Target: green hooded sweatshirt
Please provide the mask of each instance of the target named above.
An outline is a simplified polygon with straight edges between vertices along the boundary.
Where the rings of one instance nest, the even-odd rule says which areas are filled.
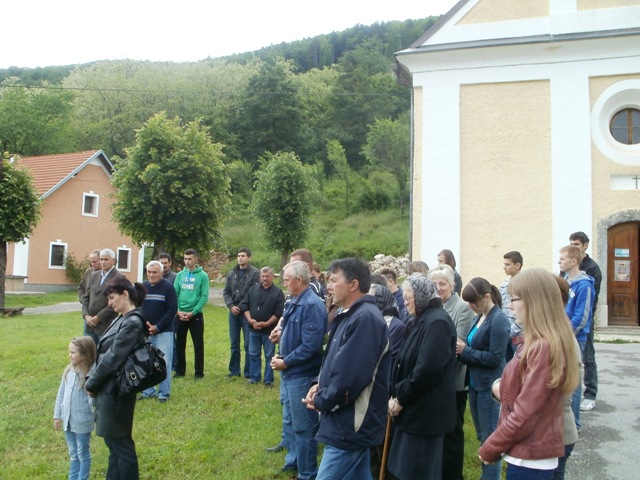
[[[190,312],[196,315],[201,313],[208,300],[209,288],[209,280],[208,276],[200,266],[196,266],[195,271],[189,271],[186,267],[177,274],[174,284],[178,300],[178,311],[186,312]]]

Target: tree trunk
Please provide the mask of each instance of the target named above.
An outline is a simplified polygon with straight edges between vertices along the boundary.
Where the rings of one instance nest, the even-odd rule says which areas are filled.
[[[281,260],[280,269],[280,273],[283,274],[283,270],[285,265],[288,263],[289,263],[289,253],[287,250],[283,250],[281,253]]]
[[[0,308],[5,308],[5,286],[6,272],[7,250],[7,242],[4,241],[0,241]]]

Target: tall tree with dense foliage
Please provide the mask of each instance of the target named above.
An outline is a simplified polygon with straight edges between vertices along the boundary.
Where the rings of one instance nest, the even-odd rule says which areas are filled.
[[[70,138],[68,125],[72,109],[73,94],[68,91],[52,88],[28,88],[20,84],[14,79],[7,79],[0,87],[0,151],[24,155],[37,155],[67,152],[73,148]]]
[[[379,119],[371,126],[367,137],[367,141],[363,149],[363,153],[371,165],[379,165],[394,175],[398,186],[398,202],[401,212],[403,212],[409,196],[410,152],[410,124],[408,115],[403,115],[398,120],[386,119]]]
[[[291,63],[280,59],[269,62],[264,62],[258,71],[249,81],[243,101],[232,122],[232,127],[237,133],[239,137],[238,149],[245,160],[257,167],[258,158],[266,152],[275,153],[279,151],[297,151],[301,140],[300,132],[302,117],[301,105],[298,93],[298,83],[293,73]]]
[[[168,119],[164,113],[154,115],[137,133],[135,145],[127,151],[127,157],[118,161],[112,182],[118,191],[113,208],[114,217],[123,233],[131,236],[137,244],[150,243],[154,244],[154,255],[164,250],[173,254],[195,247],[203,255],[219,243],[218,229],[225,218],[230,201],[229,180],[223,161],[222,145],[214,143],[198,120],[182,125],[179,119]]]
[[[266,241],[272,249],[281,253],[281,268],[285,265],[291,251],[304,245],[310,226],[310,216],[314,208],[315,189],[312,175],[295,154],[290,152],[272,154],[266,154],[262,162],[262,166],[257,173],[256,190],[254,194],[251,207],[254,218],[263,225]]]
[[[0,158],[0,308],[5,306],[5,280],[8,243],[19,242],[30,236],[40,217],[40,197],[33,185],[33,180],[28,171],[22,168],[13,160]]]
[[[410,90],[397,83],[392,70],[392,63],[384,54],[380,42],[366,39],[358,47],[348,51],[340,58],[338,67],[340,74],[333,92],[333,132],[331,137],[339,140],[345,149],[348,161],[352,168],[357,170],[365,164],[362,148],[364,144],[369,126],[378,118],[395,118],[400,114],[408,110],[410,106]]]

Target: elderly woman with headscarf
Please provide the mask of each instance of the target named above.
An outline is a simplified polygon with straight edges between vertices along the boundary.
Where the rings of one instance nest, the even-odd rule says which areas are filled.
[[[456,330],[450,317],[444,309],[434,283],[421,274],[408,276],[403,285],[403,296],[409,313],[413,316],[406,328],[407,333],[405,341],[395,363],[389,405],[389,415],[394,419],[396,427],[389,457],[388,471],[400,480],[425,479],[442,479],[443,442],[446,433],[454,428],[456,420],[455,385],[455,362]]]

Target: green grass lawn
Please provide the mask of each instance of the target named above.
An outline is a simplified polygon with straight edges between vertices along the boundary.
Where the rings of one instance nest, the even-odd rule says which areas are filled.
[[[277,444],[281,430],[281,408],[278,397],[279,378],[276,374],[276,388],[268,389],[261,385],[250,386],[242,379],[226,379],[229,347],[226,310],[208,305],[205,310],[205,379],[193,380],[193,354],[189,340],[187,350],[187,376],[173,382],[171,401],[165,404],[150,400],[140,401],[136,408],[133,437],[136,442],[142,479],[212,479],[271,480],[283,463],[284,453],[268,454],[263,448]],[[39,479],[66,478],[68,470],[68,456],[63,432],[54,431],[52,418],[55,399],[62,372],[68,363],[67,349],[69,340],[83,331],[79,312],[50,315],[28,315],[0,319],[0,380],[2,384],[0,424],[0,479]],[[471,419],[467,414],[466,434],[467,438],[465,479],[479,478],[478,447]],[[102,439],[94,436],[91,445],[93,460],[91,478],[105,478],[108,452]]]
[[[78,302],[78,297],[77,290],[72,287],[72,289],[66,291],[50,293],[44,293],[32,295],[24,294],[6,294],[5,299],[5,307],[32,307],[47,306],[65,302]]]

